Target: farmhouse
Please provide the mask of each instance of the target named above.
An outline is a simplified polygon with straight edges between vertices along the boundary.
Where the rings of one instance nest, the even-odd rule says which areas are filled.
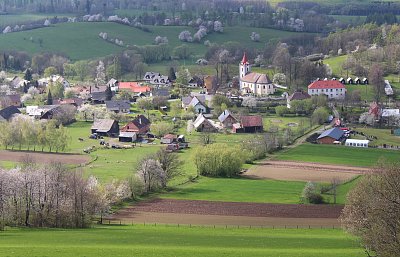
[[[153,85],[158,86],[168,86],[172,83],[171,82],[168,77],[169,76],[161,75],[160,73],[152,72],[146,72],[144,76],[143,80]]]
[[[44,106],[40,106],[39,108],[41,111],[40,119],[48,119],[48,120],[53,118],[53,116],[59,112],[61,108],[60,105],[48,105]]]
[[[233,133],[251,133],[262,132],[263,130],[263,121],[262,117],[258,115],[253,115],[255,116],[242,116],[240,119],[240,123],[233,124]]]
[[[0,97],[0,105],[4,106],[5,107],[11,106],[20,107],[21,105],[21,98],[19,94],[10,94],[12,95],[8,95]]]
[[[143,135],[150,131],[150,121],[143,115],[138,115],[136,118],[123,127],[121,129],[122,132],[134,132],[138,134],[139,135]]]
[[[76,107],[78,107],[82,105],[83,103],[83,99],[76,97],[72,98],[71,98],[56,100],[53,101],[53,104],[64,105],[72,105]]]
[[[229,110],[224,110],[218,118],[219,122],[220,121],[224,128],[232,128],[233,126],[233,124],[237,123],[237,119],[231,114]]]
[[[325,131],[317,138],[317,142],[320,144],[332,144],[336,142],[336,141],[340,141],[345,133],[345,132],[337,127],[335,127]]]
[[[100,136],[104,136],[115,137],[119,135],[119,126],[118,121],[110,119],[98,119],[96,120],[95,120],[91,128],[91,133],[97,133],[99,137]]]
[[[129,113],[131,105],[129,101],[125,100],[117,100],[113,101],[107,101],[105,102],[107,110],[111,112],[120,113]]]
[[[135,142],[137,139],[137,134],[134,132],[120,132],[119,137],[119,142]]]
[[[197,76],[193,76],[189,81],[188,83],[189,87],[202,87],[204,86],[204,82],[201,78]]]
[[[141,85],[140,83],[136,82],[119,82],[119,90],[124,90],[128,91],[132,93],[142,93],[146,94],[150,92],[151,90],[152,89],[148,86]]]
[[[14,115],[19,114],[21,113],[17,107],[13,106],[10,106],[5,108],[1,110],[0,111],[0,122],[3,121],[9,121]]]
[[[163,97],[170,98],[171,96],[170,90],[167,88],[160,88],[156,89],[153,89],[151,93],[151,96],[156,97]]]
[[[275,88],[272,82],[266,74],[263,74],[251,72],[251,66],[247,59],[246,54],[244,54],[242,60],[239,65],[239,79],[240,91],[244,94],[252,94],[260,96],[274,94],[275,92]]]
[[[357,147],[361,147],[368,148],[369,140],[365,140],[351,139],[347,139],[345,142],[345,146]]]
[[[308,93],[301,91],[297,91],[295,92],[291,95],[288,97],[287,98],[287,108],[291,108],[290,103],[291,101],[298,100],[303,100],[311,98],[311,97]]]
[[[205,103],[205,96],[196,96],[192,97],[190,96],[188,97],[182,97],[182,108],[186,109],[191,106],[192,107],[194,108],[196,113],[208,113],[209,110],[206,104]]]
[[[308,93],[310,96],[319,95],[325,95],[330,99],[344,99],[346,94],[346,90],[344,85],[338,81],[333,80],[323,81],[318,80],[311,83],[308,87]]]
[[[203,132],[218,132],[218,129],[214,122],[210,120],[205,118],[203,114],[199,114],[193,124],[196,131]]]

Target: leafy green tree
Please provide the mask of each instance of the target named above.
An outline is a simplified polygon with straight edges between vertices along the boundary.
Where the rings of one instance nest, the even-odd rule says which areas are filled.
[[[50,90],[53,98],[54,99],[60,99],[64,98],[64,93],[65,89],[63,85],[59,82],[54,82],[56,83],[51,83],[48,88],[49,92]]]
[[[56,68],[52,66],[48,67],[44,70],[44,76],[46,77],[50,77],[52,75],[56,75],[58,72]]]
[[[313,124],[322,124],[328,120],[329,114],[328,110],[324,107],[318,107],[313,113],[311,117],[311,120]]]
[[[276,108],[275,106],[275,111],[278,116],[282,117],[286,114],[288,114],[289,110],[286,106],[277,106]]]
[[[197,169],[199,175],[214,177],[233,177],[239,174],[242,169],[242,165],[244,164],[245,158],[242,153],[238,153],[237,149],[231,148],[224,144],[209,144],[205,146],[198,148],[195,154],[195,162]]]
[[[163,121],[156,123],[152,123],[150,129],[151,131],[155,136],[160,138],[161,137],[165,135],[165,134],[172,133],[174,128],[173,124]]]

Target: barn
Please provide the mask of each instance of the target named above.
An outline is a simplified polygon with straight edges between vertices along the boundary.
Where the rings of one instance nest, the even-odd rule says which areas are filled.
[[[340,141],[345,133],[345,132],[337,127],[335,127],[325,131],[317,138],[317,142],[320,144],[333,144],[337,141]]]

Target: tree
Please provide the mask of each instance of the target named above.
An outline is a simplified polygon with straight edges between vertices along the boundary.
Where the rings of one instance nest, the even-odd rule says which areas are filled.
[[[174,67],[170,67],[169,70],[169,74],[168,76],[170,81],[175,81],[176,79],[176,77]]]
[[[179,86],[187,86],[191,78],[191,76],[188,70],[188,69],[183,66],[182,66],[179,72],[177,73],[177,77],[175,83]]]
[[[384,92],[385,85],[384,80],[384,74],[383,70],[379,64],[373,64],[371,68],[370,69],[369,76],[368,76],[370,80],[370,84],[372,84],[374,89],[376,103],[377,102],[379,103]]]
[[[400,256],[400,228],[399,224],[400,210],[400,162],[391,163],[381,160],[372,172],[364,176],[358,184],[349,193],[347,199],[347,203],[341,215],[341,220],[344,227],[347,231],[361,238],[361,241],[366,250],[367,255],[371,257],[371,252],[375,252],[376,256],[387,257],[396,256]]]
[[[223,144],[210,144],[203,147],[197,149],[195,156],[195,163],[197,168],[198,174],[205,176],[216,177],[233,177],[239,174],[242,169],[242,165],[244,164],[245,157],[235,149],[227,147],[227,145]]]
[[[184,59],[185,60],[189,58],[192,54],[189,47],[185,44],[180,46],[175,47],[173,51],[174,55],[180,59]]]
[[[138,99],[136,103],[138,107],[139,108],[143,110],[148,110],[153,109],[153,104],[151,99],[149,98],[140,98],[142,99]]]
[[[56,68],[52,66],[48,67],[44,70],[44,76],[46,77],[50,77],[52,75],[56,75],[58,73]]]
[[[56,83],[52,83],[48,86],[48,90],[51,91],[51,92],[53,99],[60,99],[64,98],[64,91],[65,89],[63,85],[59,82],[54,82]]]
[[[122,70],[121,63],[118,57],[114,57],[114,59],[113,64],[109,65],[106,70],[107,76],[108,78],[112,78],[119,79],[122,75]]]
[[[24,77],[25,80],[30,81],[32,80],[32,74],[31,69],[27,69],[25,72]]]
[[[160,138],[166,134],[173,132],[174,127],[173,124],[168,123],[164,121],[163,121],[156,123],[152,123],[150,129],[151,131],[155,136]]]
[[[105,93],[106,101],[110,101],[112,99],[113,95],[110,85],[109,87],[108,85],[105,91]]]
[[[50,88],[48,91],[46,104],[48,105],[52,105],[53,103],[53,99]]]
[[[315,184],[314,183],[309,181],[305,186],[302,193],[302,197],[305,202],[309,203],[318,204],[323,203],[323,199],[320,193],[318,191],[317,193],[317,188]]]
[[[242,102],[242,106],[247,107],[251,109],[255,108],[256,106],[257,108],[257,100],[253,97],[245,97]]]
[[[282,117],[289,112],[289,109],[285,106],[277,106],[276,108],[275,106],[275,111],[278,116]]]
[[[285,85],[286,83],[286,75],[282,73],[276,73],[275,75],[274,73],[273,79],[273,83],[280,85]]]
[[[158,161],[166,177],[165,181],[165,185],[162,186],[166,188],[168,181],[182,174],[181,171],[181,167],[183,163],[179,158],[178,154],[169,152],[165,149],[161,149],[153,156],[156,161]]]
[[[141,179],[144,185],[144,189],[146,193],[149,193],[159,189],[160,188],[165,184],[166,179],[166,175],[160,164],[157,160],[155,160],[150,156],[143,158],[138,164],[137,171],[138,175]]]
[[[319,108],[315,109],[311,117],[312,122],[313,124],[317,124],[321,125],[328,120],[329,114],[329,113],[325,107],[317,107]]]

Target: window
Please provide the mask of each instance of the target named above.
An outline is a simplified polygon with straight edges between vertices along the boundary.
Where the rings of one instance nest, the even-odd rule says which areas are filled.
[[[334,89],[330,89],[330,92],[334,91],[332,90]]]
[[[263,89],[265,89],[265,85],[264,84]]]

